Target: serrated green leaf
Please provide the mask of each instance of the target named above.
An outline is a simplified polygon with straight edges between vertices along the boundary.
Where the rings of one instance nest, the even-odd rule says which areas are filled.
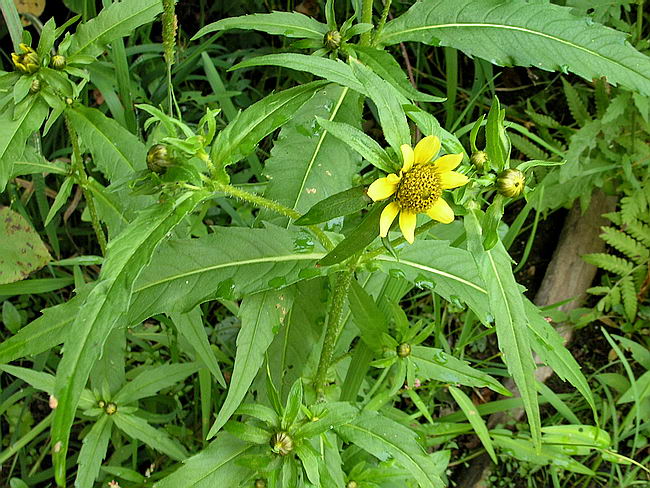
[[[74,63],[75,59],[90,56],[95,57],[101,54],[105,45],[118,38],[131,35],[136,28],[154,20],[157,15],[162,12],[162,3],[158,0],[122,0],[114,3],[103,9],[94,19],[78,26],[76,33],[71,36],[69,47],[66,54],[70,63]]]
[[[158,391],[172,386],[183,381],[186,377],[198,371],[199,367],[198,363],[186,363],[184,364],[170,364],[158,366],[141,370],[137,376],[123,386],[115,395],[113,399],[117,404],[122,404],[126,405],[136,402],[140,399],[155,395]]]
[[[208,433],[208,438],[214,436],[226,423],[237,409],[245,397],[253,381],[264,361],[265,354],[279,328],[282,324],[292,302],[292,294],[287,291],[269,291],[247,296],[242,302],[240,314],[242,325],[237,337],[237,348],[233,372],[227,396],[220,409],[215,422]]]
[[[588,17],[575,16],[569,8],[546,3],[532,3],[522,0],[459,0],[452,2],[444,0],[425,0],[415,4],[404,14],[386,24],[379,40],[380,44],[389,45],[407,41],[417,41],[432,45],[452,46],[472,56],[477,56],[503,66],[519,65],[551,70],[570,71],[589,81],[606,75],[609,83],[622,85],[650,96],[650,64],[647,57],[637,51],[625,41],[625,34],[595,23]]]
[[[364,209],[368,206],[370,200],[366,193],[365,187],[361,186],[348,189],[330,196],[320,201],[313,206],[301,217],[294,222],[294,225],[305,226],[325,222],[335,218],[352,214]]]
[[[392,457],[415,479],[421,488],[441,488],[445,485],[437,474],[438,469],[416,440],[416,433],[404,426],[388,418],[372,412],[365,412],[352,422],[340,426],[335,429],[343,438],[365,450],[381,460],[385,460]]]
[[[351,89],[361,94],[367,95],[366,87],[355,77],[349,65],[339,60],[334,60],[307,55],[294,53],[281,53],[259,56],[245,60],[229,69],[234,70],[245,68],[260,66],[275,66],[284,67],[300,71],[307,72],[332,82]]]
[[[271,289],[283,287],[294,283],[304,276],[314,277],[322,273],[315,267],[315,262],[326,254],[314,244],[302,248],[302,242],[310,238],[307,233],[271,226],[264,229],[254,229],[230,227],[215,227],[213,234],[198,239],[170,240],[161,247],[135,284],[133,297],[129,314],[129,323],[137,323],[157,313],[186,312],[205,301],[217,298],[233,299]]]
[[[239,113],[223,130],[219,132],[212,146],[211,155],[212,162],[218,166],[221,178],[226,178],[225,171],[226,167],[242,159],[254,151],[258,142],[266,136],[290,120],[298,109],[313,96],[316,91],[324,86],[325,82],[318,81],[288,89],[268,96]]]
[[[52,205],[48,213],[43,226],[48,226],[51,221],[57,213],[67,201],[71,193],[72,187],[75,181],[72,177],[67,177],[62,184]]]
[[[452,396],[463,412],[466,416],[487,452],[495,464],[498,463],[492,442],[486,425],[482,418],[478,413],[470,398],[461,390],[450,385],[449,391]]]
[[[75,488],[85,488],[93,485],[99,473],[103,461],[106,455],[112,427],[111,417],[107,415],[102,415],[92,427],[86,436],[84,437],[77,461],[78,468],[74,484]]]
[[[417,373],[421,379],[433,379],[438,381],[477,387],[487,387],[501,394],[510,396],[510,392],[505,388],[496,380],[489,375],[471,367],[467,363],[452,356],[440,349],[421,346],[413,346],[410,357],[417,369]]]
[[[543,363],[549,366],[562,380],[570,382],[581,394],[591,407],[595,418],[597,418],[597,413],[595,399],[587,381],[582,372],[581,367],[566,347],[562,338],[554,328],[543,318],[535,305],[525,298],[524,303],[531,346]]]
[[[177,488],[181,486],[185,488],[212,488],[216,485],[229,486],[235,486],[251,474],[250,469],[235,461],[242,457],[251,449],[251,445],[242,441],[227,433],[221,432],[208,448],[185,460],[182,466],[174,472],[154,484],[154,488]]]
[[[374,300],[362,287],[356,280],[353,279],[348,296],[350,309],[355,323],[360,330],[360,337],[369,347],[375,351],[381,351],[383,346],[382,333],[388,333],[388,328],[386,319],[377,306]]]
[[[373,139],[357,128],[347,124],[327,120],[317,117],[317,122],[333,136],[344,142],[374,166],[387,173],[395,172],[399,170],[399,164],[391,159],[383,148]]]
[[[226,383],[210,343],[203,321],[200,308],[198,307],[193,310],[185,314],[171,314],[171,318],[176,326],[178,331],[191,345],[200,359],[223,388],[226,388]]]
[[[12,110],[5,110],[0,116],[0,125],[2,129],[0,132],[0,191],[4,191],[7,182],[13,172],[13,162],[21,159],[27,142],[32,133],[40,128],[49,110],[48,105],[39,98],[35,98],[30,104],[27,110],[22,111],[18,117],[14,119]]]
[[[153,449],[163,453],[176,460],[182,460],[187,458],[187,453],[183,446],[175,440],[170,437],[165,431],[153,427],[145,420],[134,415],[121,413],[118,406],[117,412],[111,416],[116,427],[129,436],[146,444]]]
[[[321,486],[320,473],[319,474],[320,469],[319,454],[307,443],[296,446],[295,451],[296,454],[300,460],[310,482],[315,486]]]
[[[314,97],[293,114],[290,121],[283,127],[266,163],[265,173],[270,180],[265,192],[265,196],[301,213],[305,212],[316,203],[326,198],[350,187],[352,176],[357,173],[358,156],[316,123],[315,116],[360,127],[361,118],[358,96],[347,89],[332,85],[317,91]],[[284,217],[271,219],[268,212],[261,217],[278,225],[288,226],[289,220]]]
[[[93,156],[93,161],[96,167],[111,181],[115,181],[130,176],[136,171],[146,169],[146,148],[135,136],[114,120],[107,117],[97,109],[79,106],[67,111],[67,116],[80,138],[83,144]]]
[[[481,228],[475,211],[465,216],[465,223],[468,240],[468,246],[486,286],[491,312],[494,316],[499,347],[503,354],[503,359],[519,390],[527,415],[533,441],[538,448],[541,444],[541,423],[537,395],[536,380],[534,374],[535,367],[531,352],[523,297],[512,273],[511,259],[500,242],[490,250],[485,250],[482,245]]]
[[[212,32],[233,29],[239,29],[256,30],[275,35],[280,35],[292,38],[305,38],[322,40],[328,29],[327,25],[321,23],[313,18],[297,12],[274,12],[267,14],[254,14],[231,18],[225,18],[201,28],[191,39],[194,40],[207,34]]]
[[[303,395],[302,379],[298,378],[292,386],[287,397],[286,406],[283,414],[281,427],[284,429],[289,429],[294,423],[298,417],[302,405]]]
[[[405,247],[399,250],[399,259],[386,255],[380,255],[376,259],[387,274],[404,278],[417,286],[433,290],[448,301],[466,303],[483,322],[488,322],[489,309],[485,285],[477,270],[476,264],[470,254],[462,249],[450,247],[448,242],[433,240],[416,240],[414,244]]]
[[[404,144],[411,144],[411,138],[410,131],[403,108],[403,98],[395,88],[376,74],[368,67],[359,62],[353,62],[351,66],[354,74],[357,78],[364,86],[369,96],[376,105],[380,121],[386,140],[397,154],[401,154],[400,150],[400,146]]]
[[[187,193],[175,200],[161,204],[145,211],[124,231],[109,244],[108,253],[97,283],[88,296],[75,319],[74,326],[75,333],[67,337],[64,354],[57,371],[57,383],[55,393],[59,401],[52,427],[52,440],[60,449],[54,449],[55,478],[59,484],[65,483],[65,462],[69,435],[79,396],[85,385],[94,362],[101,353],[105,341],[113,328],[124,322],[131,298],[133,284],[150,259],[155,249],[171,230],[206,197],[207,193],[199,191],[194,193]]]
[[[47,249],[38,234],[24,217],[10,208],[0,206],[0,284],[7,284],[22,280],[28,277],[29,273],[40,269],[52,259]]]

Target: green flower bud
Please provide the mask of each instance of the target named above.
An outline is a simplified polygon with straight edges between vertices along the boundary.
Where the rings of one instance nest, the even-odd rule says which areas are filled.
[[[150,148],[147,154],[147,166],[151,171],[159,174],[165,171],[166,168],[173,166],[175,162],[167,146],[163,144],[156,144]]]
[[[486,162],[488,161],[488,157],[486,152],[484,151],[477,151],[471,155],[470,162],[479,170],[483,170],[484,167]]]
[[[117,409],[117,405],[114,403],[111,402],[107,404],[105,408],[105,413],[108,415],[112,415],[116,413]]]
[[[23,43],[22,42],[19,46],[20,53],[11,53],[12,60],[16,70],[24,74],[34,74],[40,67],[40,59],[35,50]]]
[[[340,46],[342,41],[342,37],[339,31],[331,30],[326,33],[324,37],[323,42],[326,47],[331,50],[337,50]]]
[[[496,181],[496,186],[499,193],[504,196],[509,197],[517,197],[523,192],[525,185],[525,177],[523,173],[516,169],[507,169],[499,174]]]
[[[411,353],[411,345],[407,343],[403,343],[399,345],[398,345],[396,349],[396,352],[399,357],[402,358],[408,357]]]
[[[60,55],[57,54],[52,57],[50,63],[51,67],[57,70],[62,70],[65,68],[66,64],[66,59],[64,56]]]
[[[33,79],[30,86],[29,91],[32,95],[39,92],[41,88],[41,84],[40,80],[35,78],[36,79]]]
[[[284,456],[290,453],[294,448],[293,439],[285,432],[278,432],[271,437],[270,444],[272,451],[279,455]]]
[[[106,405],[106,404],[103,400],[99,400],[98,403],[98,407],[103,409]]]
[[[357,482],[353,480],[351,480],[346,484],[346,488],[358,488],[358,486],[359,486]]]
[[[265,488],[267,487],[267,483],[265,479],[261,478],[260,478],[256,480],[255,479],[254,488]]]

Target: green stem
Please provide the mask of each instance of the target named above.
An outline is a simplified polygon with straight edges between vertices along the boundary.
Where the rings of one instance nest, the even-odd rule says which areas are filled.
[[[72,158],[72,168],[77,178],[77,183],[81,188],[87,205],[91,220],[92,225],[98,240],[101,249],[102,255],[106,254],[107,241],[99,220],[92,194],[89,190],[89,181],[84,167],[80,149],[76,133],[68,117],[66,115],[65,120],[73,151]]]
[[[332,293],[327,319],[325,337],[315,378],[314,385],[319,398],[323,398],[325,387],[327,383],[327,374],[333,358],[335,347],[342,329],[343,323],[342,319],[343,309],[353,277],[353,269],[351,268],[338,273],[334,289]]]
[[[212,184],[215,190],[220,191],[229,196],[237,198],[248,202],[255,206],[268,209],[295,220],[301,216],[300,213],[275,201],[246,191],[228,184],[223,184],[212,180]],[[322,229],[314,225],[308,227],[327,250],[331,250],[335,247],[332,242]]]
[[[362,4],[361,23],[365,23],[372,24],[373,0],[362,0]],[[363,33],[360,37],[360,46],[366,46],[370,45],[371,37],[371,31]]]
[[[384,253],[385,250],[383,246],[380,246],[370,251],[361,257],[361,262],[365,262],[370,261],[379,255]],[[438,223],[437,221],[432,220],[422,225],[415,230],[415,235],[416,237],[426,232]],[[401,236],[390,242],[392,247],[402,244],[407,241]]]
[[[392,0],[385,0],[384,8],[378,24],[372,41],[372,45],[375,45],[380,37],[386,22],[391,6]]]

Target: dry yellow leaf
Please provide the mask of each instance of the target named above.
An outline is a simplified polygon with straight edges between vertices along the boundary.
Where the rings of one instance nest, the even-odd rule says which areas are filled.
[[[21,14],[29,14],[38,17],[43,13],[46,5],[46,0],[14,0],[15,5],[20,15]],[[27,26],[31,24],[28,19],[23,17],[22,20],[24,26]]]

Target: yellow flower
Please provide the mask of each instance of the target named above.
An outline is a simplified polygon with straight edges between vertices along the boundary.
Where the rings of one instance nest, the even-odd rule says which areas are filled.
[[[454,212],[441,196],[443,190],[456,188],[466,184],[469,180],[466,176],[453,170],[459,165],[463,158],[463,154],[448,154],[433,161],[440,149],[440,140],[434,136],[427,136],[421,140],[414,149],[405,144],[401,146],[403,165],[399,174],[390,174],[373,182],[368,189],[368,194],[373,201],[385,200],[395,194],[395,199],[385,207],[380,218],[380,237],[386,237],[393,221],[399,213],[399,225],[404,237],[409,243],[413,244],[417,213],[426,213],[430,218],[443,223],[451,223],[454,219]]]
[[[40,67],[40,60],[35,50],[23,43],[22,42],[19,46],[20,53],[11,53],[12,60],[14,65],[19,72],[26,74],[34,74]]]

